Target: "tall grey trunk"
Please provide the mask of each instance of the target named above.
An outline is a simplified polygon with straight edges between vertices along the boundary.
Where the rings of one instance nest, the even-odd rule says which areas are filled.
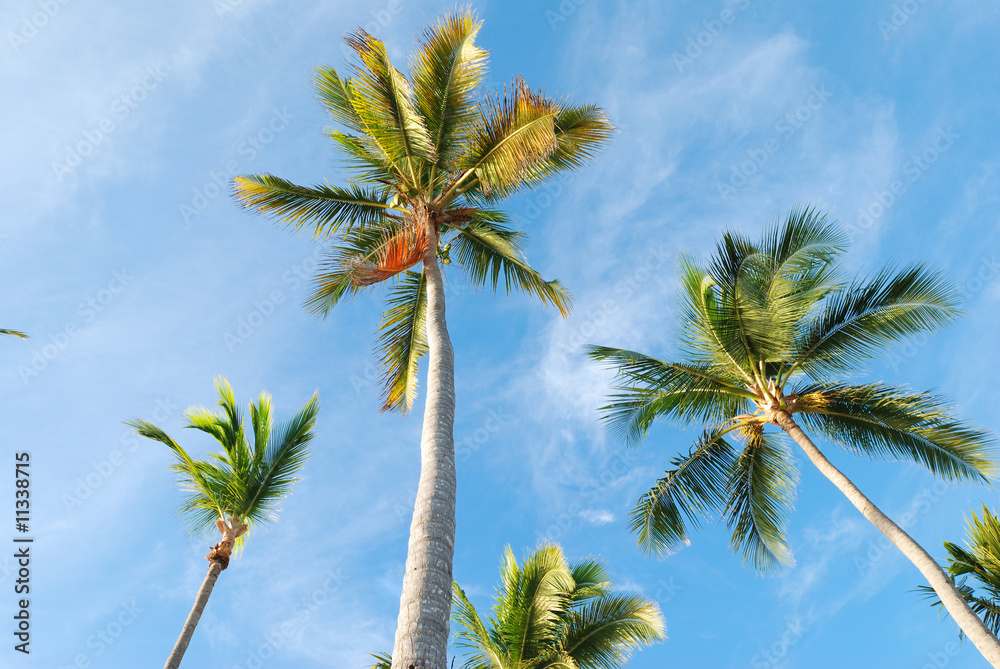
[[[175,645],[163,669],[178,669],[197,625],[204,610],[219,575],[223,569],[222,562],[211,560],[208,572],[199,590],[193,607],[185,623],[180,636]]]
[[[392,660],[392,669],[446,669],[446,661],[452,588],[452,565],[454,552],[456,481],[453,430],[455,406],[454,373],[454,353],[446,327],[443,279],[436,255],[438,239],[433,219],[427,221],[427,246],[423,262],[427,288],[427,311],[428,371],[425,409],[421,440],[421,470],[412,522]]]
[[[969,607],[950,579],[934,559],[916,542],[877,507],[839,470],[824,456],[786,411],[777,411],[774,416],[778,423],[804,451],[812,462],[850,501],[881,532],[920,570],[952,617],[992,667],[1000,669],[1000,643],[983,622]]]

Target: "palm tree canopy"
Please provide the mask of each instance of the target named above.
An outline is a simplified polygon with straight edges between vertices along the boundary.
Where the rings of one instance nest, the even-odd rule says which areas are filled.
[[[586,560],[570,565],[557,545],[542,545],[519,564],[508,545],[500,569],[501,582],[491,618],[484,622],[459,586],[455,583],[453,620],[460,626],[456,634],[456,645],[470,650],[463,669],[612,669],[625,665],[635,648],[665,639],[665,624],[656,603],[636,595],[620,595],[612,592],[604,564],[595,560]]]
[[[947,573],[956,581],[957,587],[969,605],[995,635],[1000,634],[1000,519],[984,505],[981,518],[973,512],[967,528],[969,540],[965,549],[951,542],[943,543],[948,555]],[[929,598],[936,597],[934,590],[927,586],[918,586],[918,591],[922,592]],[[942,608],[940,600],[936,600],[931,604]]]
[[[346,185],[300,186],[266,173],[235,178],[235,196],[242,204],[299,231],[309,230],[317,238],[335,240],[318,272],[306,306],[324,317],[340,301],[383,281],[389,284],[388,306],[378,331],[385,409],[408,411],[416,397],[417,363],[427,351],[425,336],[426,287],[421,264],[428,245],[437,244],[443,264],[455,260],[473,285],[524,291],[567,315],[572,298],[557,281],[547,281],[527,263],[523,253],[525,238],[495,206],[500,201],[557,173],[582,166],[610,136],[613,128],[599,108],[552,100],[530,89],[519,77],[501,91],[487,95],[482,91],[488,53],[473,43],[481,25],[469,9],[451,14],[423,33],[408,75],[394,68],[383,43],[360,29],[345,38],[356,59],[344,76],[331,67],[319,67],[314,79],[317,95],[337,127],[326,129],[355,177]],[[438,239],[430,240],[426,234],[428,220],[433,224]]]
[[[759,241],[727,231],[707,264],[685,257],[680,260],[680,316],[676,335],[681,360],[667,362],[629,350],[589,346],[589,356],[617,370],[616,392],[601,412],[617,435],[632,445],[643,439],[656,418],[667,418],[684,425],[698,421],[707,427],[690,452],[675,457],[664,477],[639,500],[630,520],[641,546],[650,553],[668,552],[688,540],[688,528],[713,517],[724,517],[732,531],[732,547],[759,571],[793,563],[784,535],[795,497],[796,471],[791,452],[775,433],[765,430],[778,410],[801,415],[802,422],[853,453],[879,459],[914,461],[947,480],[985,481],[993,471],[990,434],[957,418],[941,397],[879,382],[856,384],[849,379],[889,345],[948,325],[959,313],[960,296],[941,274],[919,264],[884,269],[873,276],[846,280],[837,262],[846,250],[846,239],[839,227],[813,208],[800,208],[767,229]]]
[[[165,444],[176,457],[171,469],[178,474],[179,484],[186,495],[180,509],[192,533],[203,534],[216,527],[216,520],[231,517],[252,527],[276,519],[280,503],[298,480],[295,476],[307,459],[319,406],[316,394],[288,421],[274,428],[270,395],[262,392],[255,402],[250,403],[250,429],[248,433],[244,412],[240,410],[229,382],[220,376],[216,381],[221,411],[212,412],[201,406],[186,410],[187,427],[207,433],[221,444],[223,450],[204,460],[196,460],[162,429],[143,420],[127,421],[140,435]],[[246,535],[239,535],[236,540],[237,549],[241,546]]]

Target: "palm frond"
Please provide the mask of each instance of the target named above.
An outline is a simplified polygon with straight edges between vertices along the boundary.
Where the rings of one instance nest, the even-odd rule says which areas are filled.
[[[801,370],[817,378],[854,369],[872,356],[892,344],[923,333],[933,332],[950,323],[959,313],[960,297],[944,276],[916,263],[902,270],[885,269],[869,280],[856,282],[831,296],[823,310],[804,331],[797,344],[794,356]]]
[[[949,480],[965,480],[985,482],[995,471],[992,435],[953,416],[953,411],[942,398],[926,393],[914,393],[910,390],[881,383],[861,385],[837,384],[815,384],[797,389],[796,411],[801,413],[803,422],[854,452],[881,459],[903,459],[921,464],[934,474]]]
[[[435,163],[436,155],[432,138],[420,115],[413,106],[409,81],[391,64],[384,43],[359,28],[345,39],[348,46],[356,52],[359,62],[355,68],[351,83],[351,98],[354,108],[364,127],[364,134],[372,138],[388,157],[398,178],[414,189],[420,186],[417,176],[422,171],[422,163]]]
[[[460,228],[454,242],[456,258],[465,269],[474,285],[490,285],[495,292],[502,278],[507,293],[516,288],[537,298],[545,304],[555,306],[565,318],[569,315],[572,298],[557,280],[547,281],[536,271],[527,264],[522,251],[522,233],[514,231],[504,225],[504,218],[501,213],[479,210],[467,223]]]
[[[634,649],[643,645],[648,646],[665,639],[665,623],[657,605],[639,595],[605,595],[569,612],[567,616],[568,622],[564,644],[566,654],[570,655],[581,669],[610,669],[623,666],[628,662]]]
[[[652,489],[642,496],[631,513],[630,528],[637,536],[639,547],[649,554],[661,554],[669,552],[688,541],[687,524],[697,526],[714,512],[721,512],[726,504],[725,494],[726,486],[738,453],[721,435],[721,430],[706,430],[688,454],[677,456],[671,460],[671,467]]]
[[[468,8],[445,16],[434,26],[424,31],[411,74],[414,90],[417,110],[424,120],[437,156],[437,167],[443,174],[454,170],[477,114],[475,96],[486,70],[487,52],[473,44],[481,25]]]
[[[486,196],[495,199],[503,198],[517,190],[536,167],[556,150],[555,119],[559,111],[555,103],[531,91],[522,79],[517,78],[510,87],[487,100],[481,109],[483,116],[473,127],[467,151],[458,165],[464,175],[443,194],[442,199],[446,201],[457,193],[462,186],[469,187],[474,183],[463,184],[471,177]]]
[[[385,188],[364,188],[356,184],[343,188],[326,183],[310,187],[299,186],[288,181],[268,174],[239,176],[234,179],[234,195],[243,206],[276,219],[286,226],[298,231],[311,227],[315,238],[328,236],[342,229],[346,230],[381,223],[390,208]]]
[[[742,554],[745,562],[750,562],[757,571],[762,572],[794,564],[785,536],[787,521],[793,507],[797,478],[795,465],[791,455],[773,436],[765,433],[761,424],[755,424],[745,431],[746,439],[744,449],[732,468],[728,485],[729,499],[724,514],[733,533],[732,548]]]
[[[423,272],[407,271],[391,290],[387,300],[387,307],[379,327],[378,336],[383,392],[383,410],[408,411],[416,399],[419,361],[428,351],[426,332],[426,278]]]
[[[671,418],[687,423],[697,420],[718,424],[746,411],[753,396],[749,391],[739,387],[728,368],[701,364],[668,363],[633,351],[599,346],[587,346],[587,357],[617,369],[615,393],[610,396],[612,403],[601,408],[602,418],[608,422],[617,436],[630,444],[636,444],[644,438],[654,420],[659,417]]]
[[[453,604],[452,619],[459,627],[455,632],[455,646],[472,650],[473,654],[463,665],[463,669],[508,669],[505,650],[497,647],[490,632],[457,582],[453,582]]]
[[[0,329],[0,335],[7,335],[26,339],[30,337],[26,334],[19,331],[8,329]]]

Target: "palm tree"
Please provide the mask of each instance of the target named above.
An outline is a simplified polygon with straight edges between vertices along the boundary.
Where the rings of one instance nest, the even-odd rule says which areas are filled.
[[[273,429],[270,395],[263,393],[250,406],[252,435],[247,434],[244,417],[236,403],[232,389],[227,381],[221,377],[216,380],[222,411],[213,413],[203,407],[191,408],[186,413],[188,427],[208,433],[222,444],[223,451],[212,455],[209,460],[196,460],[160,428],[142,420],[127,421],[140,435],[165,444],[172,452],[177,462],[170,468],[179,475],[180,488],[188,495],[179,510],[187,519],[191,533],[208,533],[214,526],[222,536],[206,557],[210,566],[180,636],[165,665],[165,669],[175,669],[179,666],[221,571],[227,568],[233,552],[241,550],[248,529],[259,524],[276,520],[279,503],[290,491],[297,479],[295,475],[306,461],[318,410],[318,398],[315,394],[291,420]]]
[[[625,665],[635,648],[665,639],[663,618],[655,603],[638,595],[617,595],[612,592],[606,568],[599,560],[584,560],[569,566],[560,546],[544,543],[519,565],[509,546],[505,550],[500,570],[501,582],[491,617],[486,625],[459,585],[453,584],[455,609],[453,619],[461,628],[456,633],[457,645],[471,650],[462,669],[614,669]],[[390,669],[391,656],[381,653],[371,656],[377,661],[369,669]]]
[[[570,565],[557,545],[541,545],[519,565],[510,548],[506,548],[500,571],[501,582],[491,618],[485,624],[458,584],[454,585],[455,607],[454,621],[462,628],[456,632],[457,645],[471,650],[463,669],[613,669],[624,666],[635,648],[665,639],[665,623],[656,604],[640,596],[613,594],[605,566],[598,560],[584,560]]]
[[[949,555],[947,571],[954,580],[959,591],[974,611],[980,616],[995,635],[1000,634],[1000,518],[984,506],[981,519],[973,511],[968,527],[969,542],[967,550],[946,541],[944,546]],[[918,586],[918,590],[923,592],[930,598],[937,598],[931,605],[941,607],[941,601],[933,590],[926,586]],[[982,590],[983,594],[977,594],[977,588]]]
[[[784,535],[797,481],[792,452],[764,427],[777,426],[802,448],[810,460],[921,571],[959,625],[993,666],[1000,667],[1000,645],[930,555],[870,501],[816,446],[797,421],[854,453],[872,458],[915,461],[946,480],[985,481],[993,471],[988,433],[957,419],[942,398],[879,382],[853,384],[844,378],[890,344],[943,326],[956,316],[961,299],[941,275],[917,264],[848,282],[841,279],[836,262],[847,246],[841,230],[812,208],[793,211],[783,224],[774,224],[757,243],[735,232],[726,232],[713,257],[705,267],[688,258],[681,258],[681,316],[678,333],[681,362],[665,362],[633,351],[591,346],[589,356],[617,368],[617,392],[602,412],[618,434],[631,444],[643,439],[654,420],[660,416],[685,424],[697,421],[708,425],[689,453],[673,458],[668,472],[638,501],[630,521],[641,547],[651,553],[664,553],[687,541],[687,526],[719,512],[732,530],[732,547],[759,570],[793,563]],[[727,434],[744,443],[740,446],[725,438]]]
[[[455,403],[453,350],[446,327],[443,267],[455,260],[473,285],[522,290],[567,315],[571,298],[557,281],[545,281],[523,258],[524,235],[511,227],[506,215],[494,207],[508,197],[555,174],[581,166],[611,134],[611,126],[599,108],[552,100],[532,90],[519,78],[500,92],[485,98],[481,91],[488,53],[473,43],[481,25],[469,10],[453,13],[424,32],[408,78],[391,64],[384,44],[359,28],[345,39],[357,58],[346,78],[330,67],[319,68],[314,81],[321,102],[341,129],[326,129],[353,171],[354,180],[341,187],[326,182],[307,188],[268,174],[237,177],[234,196],[246,207],[268,215],[296,231],[310,230],[318,240],[336,240],[319,271],[307,307],[323,317],[339,302],[380,283],[388,286],[387,307],[377,332],[386,410],[408,411],[416,398],[418,361],[428,354],[428,385],[421,442],[421,471],[412,523],[393,655],[396,669],[412,666],[444,669],[451,594],[455,506],[453,425]]]

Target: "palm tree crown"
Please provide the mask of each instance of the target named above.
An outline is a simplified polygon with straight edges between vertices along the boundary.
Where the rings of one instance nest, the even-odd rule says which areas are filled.
[[[656,604],[638,595],[623,595],[612,593],[606,567],[598,560],[585,560],[569,565],[558,545],[542,545],[519,564],[508,545],[500,567],[501,582],[491,618],[485,624],[462,590],[456,583],[454,621],[461,627],[456,633],[458,645],[472,651],[463,665],[463,669],[611,669],[624,666],[635,648],[664,639],[664,621]]]
[[[950,542],[943,543],[948,555],[947,571],[956,582],[959,590],[974,611],[979,615],[994,634],[1000,634],[1000,518],[984,506],[981,517],[977,517],[973,511],[968,527],[969,539],[967,549]],[[918,590],[934,598],[937,594],[928,586],[918,586]],[[937,599],[931,604],[941,607],[941,602]]]
[[[221,411],[214,413],[203,407],[190,408],[186,413],[187,427],[207,433],[220,443],[223,450],[204,460],[195,460],[173,439],[160,428],[142,420],[128,421],[140,435],[165,444],[175,456],[171,469],[179,475],[179,483],[186,496],[180,508],[192,533],[201,534],[216,528],[224,535],[224,543],[234,534],[229,550],[241,548],[248,530],[259,524],[275,520],[280,502],[286,497],[297,480],[295,476],[306,461],[318,410],[318,398],[315,394],[291,420],[274,428],[270,396],[264,392],[250,406],[250,433],[229,382],[220,377],[216,381]],[[215,552],[221,552],[226,546],[217,546]]]
[[[389,285],[388,303],[378,333],[386,409],[409,410],[416,396],[417,364],[426,351],[427,268],[411,269],[426,261],[425,251],[435,252],[444,265],[454,260],[473,284],[522,290],[567,314],[571,298],[557,281],[546,281],[524,260],[524,234],[511,228],[506,214],[491,207],[523,188],[534,186],[556,173],[581,166],[611,134],[611,126],[599,108],[552,100],[532,90],[518,77],[503,90],[487,97],[481,91],[488,53],[473,43],[481,25],[468,10],[446,17],[423,34],[408,77],[392,66],[383,43],[360,29],[345,39],[357,59],[346,78],[330,67],[319,68],[314,81],[320,100],[338,127],[326,129],[353,171],[353,179],[344,187],[325,183],[306,188],[268,174],[237,177],[234,194],[244,206],[264,213],[297,230],[311,230],[316,238],[337,240],[317,275],[308,307],[324,316],[341,300],[382,282]]]
[[[764,427],[781,424],[785,416],[800,416],[803,423],[853,453],[873,458],[915,461],[944,479],[982,481],[994,470],[989,453],[990,437],[983,431],[954,417],[942,398],[879,382],[853,384],[846,377],[894,342],[940,328],[956,316],[961,299],[940,274],[920,265],[885,269],[870,277],[844,281],[836,263],[847,245],[839,228],[813,209],[794,210],[783,224],[772,226],[758,242],[728,231],[706,266],[684,257],[680,262],[682,311],[677,335],[682,361],[666,362],[628,350],[591,346],[590,357],[614,365],[619,373],[617,392],[603,412],[615,430],[630,443],[640,440],[659,416],[685,424],[698,421],[708,425],[689,453],[673,458],[669,471],[638,502],[630,521],[642,547],[653,554],[669,551],[688,539],[688,526],[719,513],[732,529],[732,546],[760,571],[793,562],[784,536],[798,474],[789,449]]]

